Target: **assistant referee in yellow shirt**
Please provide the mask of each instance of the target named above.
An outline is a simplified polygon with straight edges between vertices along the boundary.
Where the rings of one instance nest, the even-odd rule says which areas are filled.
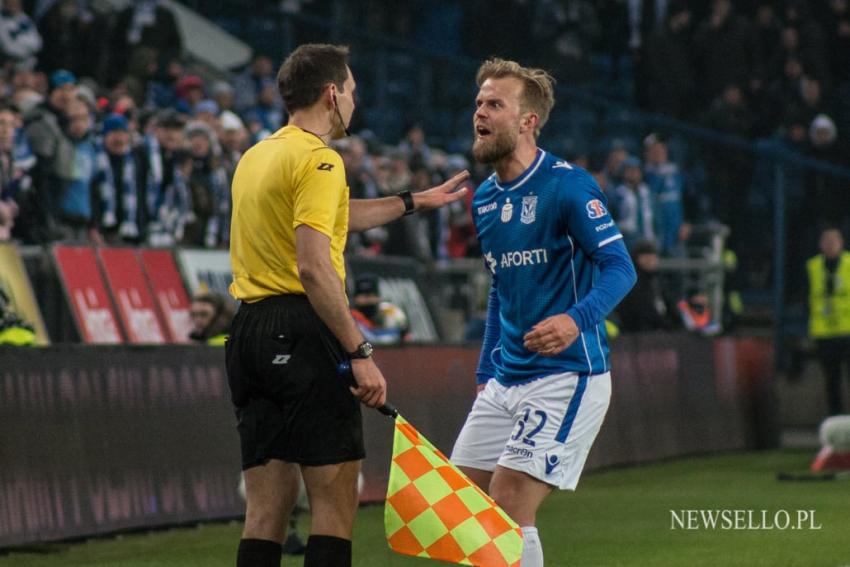
[[[312,513],[312,523],[304,563],[306,567],[351,566],[351,538],[358,501],[357,478],[365,451],[359,402],[375,408],[386,402],[386,381],[371,357],[372,349],[351,317],[346,297],[343,253],[348,232],[367,230],[416,211],[437,208],[463,197],[466,189],[456,189],[469,175],[465,171],[439,186],[413,195],[407,191],[389,198],[350,201],[342,159],[326,142],[345,136],[355,105],[355,82],[347,63],[347,47],[313,44],[298,47],[284,62],[278,74],[278,86],[289,115],[289,124],[247,151],[237,166],[232,185],[233,206],[230,251],[234,279],[230,293],[241,302],[226,349],[228,378],[237,416],[247,499],[246,521],[237,557],[237,567],[279,567],[285,531],[297,492],[297,465],[303,474]],[[339,362],[350,359],[355,384],[336,373]]]

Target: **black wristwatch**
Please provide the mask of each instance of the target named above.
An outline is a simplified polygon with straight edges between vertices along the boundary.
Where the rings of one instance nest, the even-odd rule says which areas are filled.
[[[363,341],[353,352],[349,353],[349,357],[352,359],[363,359],[371,357],[373,353],[373,345],[367,341]]]
[[[398,193],[397,192],[397,196],[402,199],[405,208],[403,216],[407,216],[413,214],[415,211],[415,207],[414,200],[410,191],[411,190],[405,190]]]

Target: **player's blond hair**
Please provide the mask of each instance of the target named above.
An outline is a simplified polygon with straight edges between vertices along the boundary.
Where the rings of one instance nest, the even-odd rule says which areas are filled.
[[[498,58],[492,58],[485,61],[478,70],[476,80],[479,87],[489,78],[497,79],[507,77],[512,77],[520,80],[524,86],[521,95],[521,111],[526,112],[530,111],[538,115],[539,121],[534,132],[535,137],[539,136],[540,131],[547,121],[555,102],[554,95],[555,79],[544,69],[524,67],[515,61]]]

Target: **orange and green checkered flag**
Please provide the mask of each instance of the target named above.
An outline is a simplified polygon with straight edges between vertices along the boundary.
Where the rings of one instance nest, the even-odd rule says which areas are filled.
[[[467,565],[493,567],[519,567],[523,542],[520,528],[490,497],[459,470],[438,450],[398,414],[395,423],[394,445],[385,510],[385,528],[389,547],[398,553]]]

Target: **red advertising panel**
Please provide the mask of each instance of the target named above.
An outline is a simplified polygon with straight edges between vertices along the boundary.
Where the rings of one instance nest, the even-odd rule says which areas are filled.
[[[107,280],[120,316],[127,334],[128,342],[139,344],[161,344],[167,341],[158,317],[155,305],[150,293],[141,265],[134,248],[100,248],[98,252]]]
[[[140,252],[143,267],[151,290],[162,315],[162,319],[170,342],[177,343],[190,343],[188,336],[191,330],[190,309],[190,303],[189,298],[173,257],[170,250],[161,250],[145,249]]]
[[[86,247],[62,246],[54,246],[53,251],[57,269],[67,293],[83,341],[87,343],[110,344],[122,343],[123,340],[116,317],[92,248]]]

